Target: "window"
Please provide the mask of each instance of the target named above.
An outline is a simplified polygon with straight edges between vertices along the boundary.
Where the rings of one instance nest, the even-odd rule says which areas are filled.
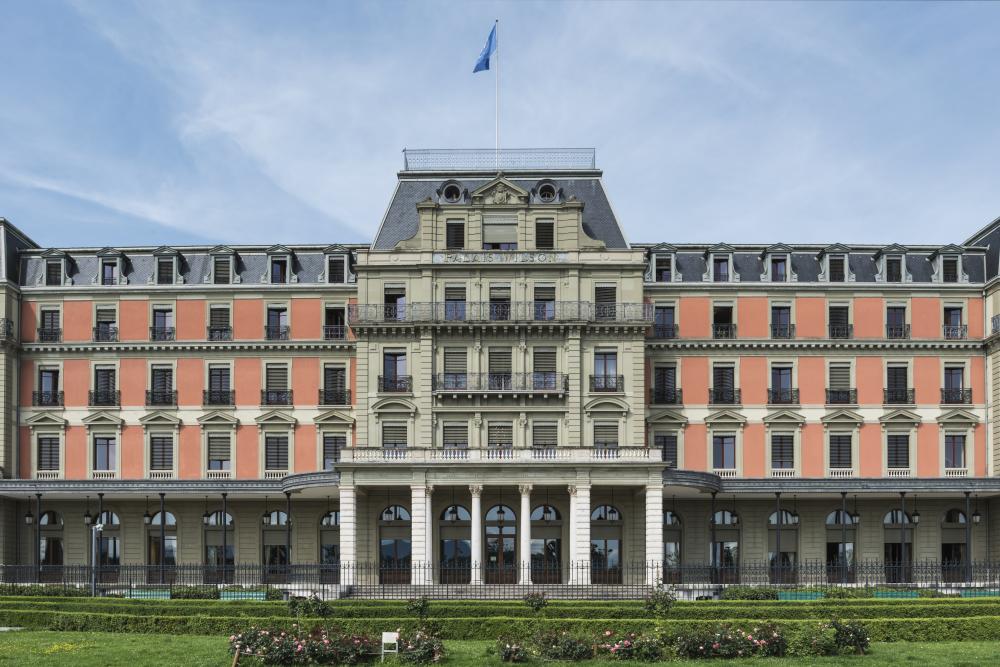
[[[595,351],[594,358],[594,374],[592,384],[592,391],[619,391],[621,390],[617,368],[617,351]]]
[[[963,308],[959,306],[948,306],[943,308],[943,337],[947,339],[961,340],[967,337],[967,328],[963,323]]]
[[[118,264],[117,260],[103,260],[101,263],[101,285],[118,285]]]
[[[392,285],[387,285],[383,287],[384,303],[384,319],[387,321],[402,321],[406,319],[406,291],[404,286]]]
[[[118,340],[118,332],[116,324],[116,312],[114,308],[102,307],[98,307],[95,312],[94,340],[98,342],[113,342]]]
[[[959,260],[955,257],[947,257],[942,259],[942,281],[946,283],[955,283],[959,282]]]
[[[340,461],[341,452],[346,446],[346,436],[341,434],[323,434],[323,470],[332,470],[335,463]]]
[[[674,306],[655,306],[654,311],[654,336],[657,338],[675,338],[677,335],[677,330],[675,322],[675,310]]]
[[[463,450],[468,448],[468,427],[466,423],[445,423],[443,426],[442,440],[444,449],[451,450],[461,449]]]
[[[791,306],[780,305],[771,307],[771,332],[772,338],[783,339],[794,338],[794,326],[791,321]]]
[[[230,367],[226,364],[210,364],[208,368],[208,388],[205,394],[205,405],[232,405],[233,399],[230,382]]]
[[[489,288],[489,309],[491,321],[505,321],[511,319],[511,288],[509,284],[491,284]]]
[[[726,339],[735,338],[736,333],[736,329],[733,316],[733,307],[730,305],[715,305],[713,308],[713,338],[720,339]]]
[[[169,285],[174,283],[174,258],[158,258],[156,264],[156,281],[158,285]]]
[[[265,470],[270,471],[287,471],[289,467],[288,435],[268,434],[265,437]]]
[[[849,306],[830,306],[828,311],[829,327],[829,337],[833,339],[846,339],[851,337],[852,329],[849,319]]]
[[[232,467],[231,452],[231,437],[227,434],[217,434],[213,433],[208,435],[207,442],[207,469],[210,471],[231,471]]]
[[[342,256],[331,256],[327,258],[327,283],[340,284],[347,282],[346,261],[346,257]]]
[[[229,284],[231,281],[231,269],[232,265],[230,257],[213,257],[213,284]]]
[[[617,287],[614,285],[599,285],[595,287],[595,318],[598,320],[616,320],[617,293]]]
[[[852,436],[848,434],[831,434],[829,438],[829,468],[834,469],[849,469],[853,467],[852,460]]]
[[[675,468],[678,466],[678,438],[676,433],[666,433],[658,432],[654,434],[654,448],[661,450],[661,457],[662,461],[667,462],[668,467]]]
[[[465,248],[465,223],[461,220],[448,220],[446,223],[446,249],[453,250],[460,250]]]
[[[288,314],[288,309],[283,306],[268,306],[266,313],[265,339],[269,340],[287,340],[289,335]]]
[[[170,405],[174,405],[176,401],[175,395],[173,389],[173,370],[172,366],[154,366],[151,370],[151,375],[150,390],[147,397],[147,405],[157,406]]]
[[[545,249],[555,249],[555,226],[553,220],[538,220],[535,224],[535,247],[540,250]]]
[[[736,440],[735,435],[729,434],[713,435],[713,468],[719,470],[732,469],[736,469]]]
[[[845,268],[846,262],[846,257],[839,255],[834,256],[830,256],[828,260],[829,272],[829,282],[846,282],[846,272]]]
[[[491,250],[510,251],[517,250],[517,222],[515,216],[499,215],[488,215],[484,217],[482,237],[483,237],[483,250]]]
[[[558,446],[558,424],[555,422],[545,422],[535,421],[532,426],[532,445],[535,447],[544,447],[549,448]]]
[[[556,287],[553,285],[546,285],[536,284],[534,287],[534,320],[549,321],[554,320],[556,315]]]
[[[382,446],[386,449],[405,449],[407,446],[407,426],[405,423],[393,422],[388,422],[382,424]]]
[[[381,391],[386,392],[402,392],[409,391],[409,377],[407,374],[406,351],[383,351],[383,374]]]
[[[788,434],[773,434],[771,437],[771,466],[772,470],[781,469],[794,469],[794,439],[792,435]]]
[[[912,403],[912,398],[910,394],[908,380],[908,366],[904,365],[887,366],[887,378],[886,403]]]
[[[37,439],[37,460],[36,469],[39,471],[58,471],[60,468],[60,444],[59,437],[55,436],[39,436]]]
[[[512,349],[508,347],[490,347],[488,351],[488,388],[491,390],[509,390],[513,388],[512,383]]]
[[[966,390],[964,386],[964,378],[965,370],[964,366],[946,366],[944,369],[942,396],[942,403],[954,404],[967,403],[971,402],[971,391]]]
[[[443,191],[443,198],[448,203],[458,203],[462,197],[462,190],[456,183],[452,183],[447,185],[446,185]]]
[[[58,406],[62,405],[62,398],[60,395],[60,383],[59,381],[60,371],[58,367],[40,367],[38,374],[38,387],[35,393],[33,404],[37,406]]]
[[[287,257],[272,257],[270,260],[270,282],[273,284],[283,284],[288,282],[289,270],[289,261]]]
[[[797,393],[793,388],[792,383],[793,368],[791,366],[779,365],[774,365],[771,369],[771,380],[770,403],[775,404],[785,404],[796,403],[798,398]]]
[[[345,339],[347,331],[345,309],[342,307],[326,307],[324,311],[324,326],[323,335],[325,340],[340,340]]]
[[[321,399],[321,405],[346,405],[350,403],[350,400],[347,389],[347,373],[345,367],[338,365],[326,364],[323,368],[323,388]]]
[[[444,374],[442,380],[442,385],[444,389],[468,389],[467,364],[467,352],[466,348],[450,347],[444,349]]]
[[[772,257],[770,263],[770,277],[772,282],[786,282],[788,278],[787,273],[787,258],[783,256],[781,257]]]
[[[739,402],[735,388],[735,366],[728,364],[718,364],[713,367],[713,386],[710,393],[710,402],[717,404],[734,404]]]
[[[889,434],[887,437],[887,467],[891,469],[905,469],[909,468],[909,435],[903,434]]]
[[[606,421],[594,422],[594,447],[598,449],[612,449],[619,447],[619,426],[618,422]]]
[[[289,389],[289,365],[284,363],[267,363],[265,367],[265,385],[262,395],[262,405],[290,405],[292,401],[292,393]]]
[[[60,313],[59,309],[47,308],[40,311],[40,326],[38,332],[38,338],[40,342],[59,342],[61,338]]]
[[[534,347],[532,351],[533,358],[532,363],[533,374],[532,377],[533,388],[536,390],[553,390],[561,388],[558,383],[556,370],[557,366],[557,349],[553,347]]]
[[[45,286],[61,286],[63,283],[63,262],[60,260],[47,260],[45,264]]]
[[[903,278],[902,269],[902,257],[888,257],[885,261],[885,268],[886,282],[902,282]]]
[[[488,423],[487,436],[487,441],[488,447],[498,449],[511,449],[513,446],[513,424],[510,422],[491,422]]]
[[[150,458],[149,469],[152,471],[173,471],[173,440],[172,436],[166,435],[154,435],[150,437]]]
[[[714,282],[729,282],[729,261],[727,257],[715,257],[712,264],[713,270],[712,276]]]
[[[946,469],[962,469],[966,468],[965,446],[965,435],[946,434],[944,441],[945,450],[944,455],[944,465]]]
[[[230,307],[223,305],[212,305],[209,310],[209,317],[208,340],[213,341],[227,341],[232,340],[232,330],[230,316]]]
[[[850,363],[831,363],[829,366],[829,383],[827,399],[827,403],[832,404],[852,404],[857,401],[851,386],[851,368]]]
[[[556,198],[556,187],[551,183],[544,183],[539,186],[538,193],[539,199],[544,203],[552,203]]]
[[[116,470],[117,456],[116,438],[109,436],[95,436],[93,440],[93,470],[98,471],[112,471]]]
[[[679,398],[676,385],[676,365],[658,365],[653,368],[653,404],[675,404],[679,403]]]
[[[154,341],[170,341],[174,340],[174,316],[173,309],[169,307],[154,307],[152,311],[152,324],[150,332],[150,339]]]
[[[654,257],[654,282],[671,282],[672,278],[672,266],[671,255],[665,254],[656,254]]]
[[[886,310],[886,337],[890,339],[905,339],[909,337],[909,328],[906,323],[906,310],[905,306],[889,306]]]
[[[94,389],[92,393],[92,405],[97,406],[112,406],[118,404],[118,398],[116,388],[116,367],[95,367],[94,374]]]

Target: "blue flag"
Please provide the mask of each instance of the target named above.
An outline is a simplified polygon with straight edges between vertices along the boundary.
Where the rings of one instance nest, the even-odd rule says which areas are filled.
[[[496,40],[496,25],[494,25],[488,37],[487,42],[475,64],[474,73],[481,71],[490,69],[490,56],[495,52],[497,47]]]

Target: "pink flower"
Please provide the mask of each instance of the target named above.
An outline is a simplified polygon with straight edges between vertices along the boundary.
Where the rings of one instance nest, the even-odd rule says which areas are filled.
[[[606,630],[604,634],[606,636],[611,636],[612,634],[612,632],[610,630]]]

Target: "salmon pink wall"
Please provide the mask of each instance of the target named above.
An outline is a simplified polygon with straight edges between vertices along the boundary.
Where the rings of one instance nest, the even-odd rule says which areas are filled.
[[[800,393],[800,400],[802,404],[824,405],[826,400],[826,360],[821,357],[807,357],[803,356],[798,359],[798,376],[797,380]]]
[[[236,299],[233,304],[233,331],[234,339],[241,340],[261,340],[264,336],[264,306],[261,299]]]
[[[769,326],[770,322],[769,303],[767,297],[738,297],[735,316],[737,323],[737,335],[741,338],[770,338]]]
[[[322,314],[321,300],[313,298],[297,298],[291,300],[291,338],[296,339],[320,339],[322,335]]]
[[[884,308],[884,299],[876,297],[859,297],[854,299],[853,324],[855,338],[885,338],[884,323],[885,319]]]
[[[827,338],[826,322],[827,318],[826,299],[819,297],[801,297],[796,299],[795,314],[796,338]]]
[[[825,429],[823,425],[818,423],[806,423],[801,429],[801,473],[803,477],[823,477],[825,473],[824,443]]]
[[[294,472],[298,473],[315,471],[317,466],[317,455],[316,428],[314,424],[301,424],[296,427],[294,439],[295,444],[294,455]]]
[[[704,405],[708,403],[709,370],[708,365],[708,359],[704,357],[684,357],[680,359],[681,371],[680,380],[683,394],[682,399],[685,404]]]
[[[85,359],[68,359],[63,362],[63,379],[62,377],[65,407],[80,407],[88,405],[88,395],[91,385],[91,366],[89,361]]]
[[[180,299],[176,303],[176,316],[175,321],[177,340],[205,340],[207,333],[206,304],[204,300]]]
[[[67,426],[65,430],[65,453],[64,472],[67,479],[83,479],[87,477],[89,451],[88,444],[88,434],[85,426]]]
[[[859,469],[861,477],[882,477],[882,425],[875,423],[862,424],[860,430],[859,453]]]
[[[975,468],[974,473],[977,477],[985,477],[987,474],[987,434],[985,424],[977,424],[974,429],[974,435],[973,435],[975,451],[974,458],[974,464]]]
[[[63,337],[64,341],[92,341],[92,301],[68,301],[63,301],[62,319]]]
[[[185,479],[196,479],[202,477],[201,429],[200,425],[184,425],[179,428],[178,439],[178,477]]]
[[[258,430],[256,424],[246,426],[238,426],[236,430],[236,478],[241,479],[255,479],[260,477]]]
[[[985,359],[981,356],[972,356],[969,372],[969,380],[972,391],[973,403],[980,404],[985,402],[984,390],[985,382]]]
[[[121,457],[120,466],[121,475],[123,479],[140,479],[144,477],[144,460],[145,452],[143,428],[139,426],[122,426],[119,456]]]
[[[32,403],[32,392],[34,391],[35,373],[35,362],[26,359],[20,362],[19,403],[23,406],[30,406]],[[60,378],[60,382],[65,384],[65,378]]]
[[[38,306],[36,302],[26,300],[22,303],[21,316],[21,332],[20,339],[24,342],[32,342],[36,340],[36,334]]]
[[[293,401],[295,406],[306,405],[317,405],[318,401],[319,381],[319,359],[315,358],[304,357],[292,359],[292,379]]]
[[[911,338],[927,338],[940,339],[942,335],[943,314],[941,300],[935,297],[913,297],[910,302],[911,312]]]
[[[759,424],[747,424],[743,429],[743,455],[742,468],[743,476],[749,478],[763,478],[765,474],[765,425]]]
[[[31,474],[32,459],[31,454],[31,432],[29,427],[19,427],[19,448],[18,446],[19,455],[18,476],[23,479],[30,478]]]
[[[682,297],[679,301],[678,308],[679,336],[695,338],[711,338],[711,300],[706,297]]]
[[[147,300],[120,300],[119,305],[119,338],[123,341],[130,341],[149,340],[149,305]]]
[[[913,380],[915,391],[915,399],[918,404],[939,404],[941,383],[940,357],[915,357],[913,361]]]
[[[769,383],[767,359],[760,357],[742,357],[739,362],[739,381],[738,386],[741,391],[743,405],[767,404],[767,388]]]
[[[934,423],[921,423],[917,429],[916,458],[916,474],[920,477],[938,477],[942,476],[940,468],[940,450],[938,424]]]
[[[703,424],[691,424],[684,430],[684,468],[688,470],[699,471],[708,471],[708,462],[706,438],[707,436],[706,426]]]
[[[966,315],[968,327],[968,334],[970,338],[980,338],[984,336],[984,315],[983,311],[984,305],[982,299],[974,298],[967,300],[967,311]]]
[[[234,377],[235,403],[240,406],[249,405],[253,406],[260,405],[261,377],[261,360],[257,358],[236,358],[234,366]]]
[[[147,364],[146,359],[121,358],[119,368],[118,386],[120,393],[122,406],[145,406],[145,392],[148,384],[147,379]]]
[[[881,405],[883,401],[884,378],[883,371],[883,360],[879,357],[866,357],[860,356],[856,358],[855,370],[856,374],[855,378],[859,404],[864,405]]]
[[[201,406],[203,402],[202,391],[204,387],[204,360],[200,358],[183,358],[177,360],[176,371],[176,387],[178,394],[178,404],[184,406]]]

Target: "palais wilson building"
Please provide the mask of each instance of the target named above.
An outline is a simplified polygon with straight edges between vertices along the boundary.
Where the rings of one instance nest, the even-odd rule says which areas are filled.
[[[346,584],[357,582],[616,584],[637,567],[648,582],[668,571],[714,566],[736,581],[752,563],[790,568],[871,563],[904,564],[885,578],[910,577],[907,564],[933,563],[944,573],[1000,557],[1000,465],[994,404],[1000,383],[995,351],[1000,224],[949,245],[890,245],[673,244],[664,225],[662,238],[630,243],[612,207],[591,151],[410,151],[373,242],[362,246],[325,238],[315,245],[43,248],[6,220],[0,235],[2,344],[0,398],[0,563],[34,567],[38,578],[61,577],[62,567],[91,564],[91,525],[102,524],[94,551],[106,577],[132,566],[323,566]]]

